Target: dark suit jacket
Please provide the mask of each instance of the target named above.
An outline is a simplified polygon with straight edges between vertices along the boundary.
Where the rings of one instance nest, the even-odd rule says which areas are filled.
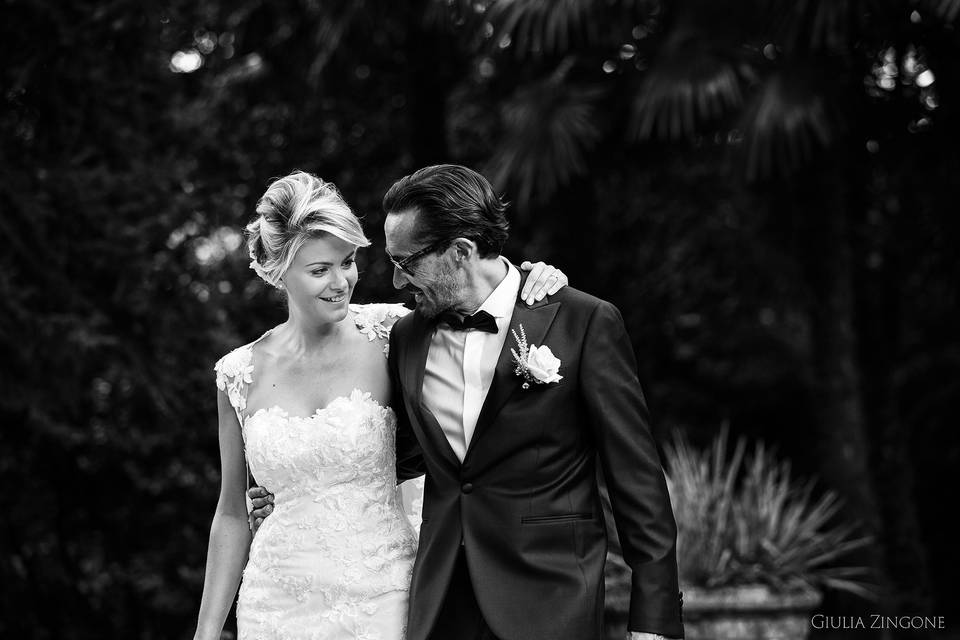
[[[427,351],[435,324],[416,311],[398,321],[391,332],[390,359],[398,418],[398,475],[403,478],[419,471],[415,439],[420,443],[426,475],[420,544],[412,578],[407,639],[426,640],[439,612],[462,540],[477,601],[490,629],[502,640],[586,640],[602,638],[606,536],[595,471],[598,459],[607,483],[625,559],[633,570],[629,628],[681,638],[683,634],[678,589],[675,523],[659,458],[648,425],[648,413],[636,372],[634,354],[619,313],[613,305],[568,287],[530,308],[518,299],[510,326],[524,329],[530,345],[547,345],[561,361],[561,382],[524,388],[514,369],[510,348],[517,345],[509,334],[463,463],[459,462],[434,416],[424,406],[421,395]]]

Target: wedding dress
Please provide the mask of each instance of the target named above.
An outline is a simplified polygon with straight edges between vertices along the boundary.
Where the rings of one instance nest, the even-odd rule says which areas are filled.
[[[395,460],[395,413],[358,388],[306,417],[291,416],[278,405],[245,415],[247,391],[257,378],[252,363],[252,348],[259,340],[230,352],[215,365],[218,387],[225,391],[240,420],[248,463],[256,481],[274,494],[274,509],[253,538],[240,589],[237,610],[239,640],[402,640],[405,629],[407,596],[418,537],[401,504],[396,485]],[[389,334],[388,321],[407,312],[401,305],[349,305],[355,323],[370,340],[385,340]]]

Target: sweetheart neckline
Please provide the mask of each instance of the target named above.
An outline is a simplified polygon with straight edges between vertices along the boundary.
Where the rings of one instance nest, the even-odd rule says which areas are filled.
[[[323,407],[316,409],[314,413],[308,416],[292,415],[285,409],[277,404],[258,409],[252,414],[247,415],[244,419],[245,424],[261,414],[265,414],[273,412],[279,412],[283,418],[288,420],[309,421],[323,415],[336,403],[342,400],[350,402],[354,400],[354,396],[359,395],[358,400],[370,402],[377,406],[380,410],[389,410],[390,408],[382,404],[372,396],[371,392],[355,387],[349,394],[344,394],[337,396],[332,399]]]

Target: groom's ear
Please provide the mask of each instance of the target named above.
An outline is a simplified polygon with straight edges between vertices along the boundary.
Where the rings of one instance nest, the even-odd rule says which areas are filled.
[[[451,245],[455,252],[455,258],[457,262],[470,261],[473,257],[478,255],[478,248],[476,243],[472,240],[465,238],[457,238],[452,241]]]

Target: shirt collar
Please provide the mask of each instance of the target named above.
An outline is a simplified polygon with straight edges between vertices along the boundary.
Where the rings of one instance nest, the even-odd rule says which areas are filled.
[[[507,274],[477,310],[485,311],[495,318],[503,318],[510,315],[518,297],[521,283],[521,274],[505,257],[499,257],[507,267]]]

